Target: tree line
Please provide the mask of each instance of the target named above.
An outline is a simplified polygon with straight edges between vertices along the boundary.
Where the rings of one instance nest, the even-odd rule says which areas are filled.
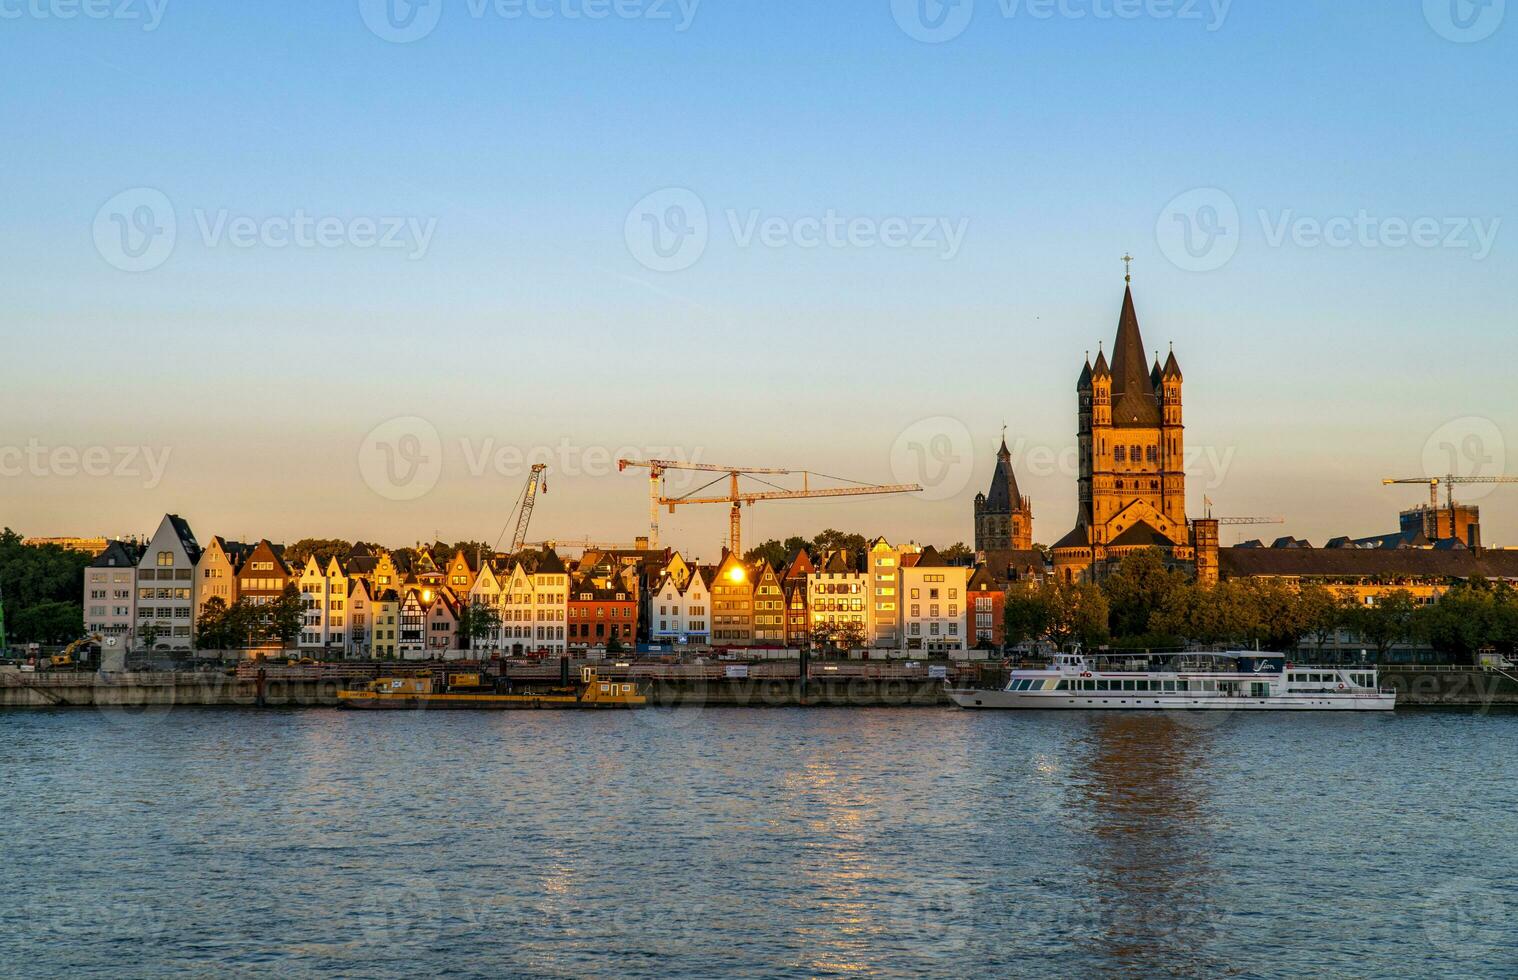
[[[20,534],[8,527],[0,531],[0,594],[3,598],[6,640],[13,644],[36,643],[51,645],[71,642],[83,635],[83,570],[93,559],[89,554],[55,545],[24,545]]]
[[[1005,605],[1006,642],[1012,645],[1041,639],[1061,645],[1078,641],[1083,647],[1162,648],[1223,645],[1284,651],[1306,646],[1322,650],[1341,632],[1354,637],[1383,657],[1391,647],[1404,643],[1424,643],[1453,663],[1470,663],[1486,648],[1507,655],[1518,649],[1518,592],[1509,585],[1478,580],[1453,584],[1436,603],[1421,604],[1406,590],[1392,590],[1369,605],[1353,595],[1343,596],[1317,583],[1298,585],[1271,579],[1232,579],[1206,587],[1186,572],[1169,566],[1160,551],[1149,550],[1128,556],[1101,584],[1046,582],[1028,590],[1013,588]]]

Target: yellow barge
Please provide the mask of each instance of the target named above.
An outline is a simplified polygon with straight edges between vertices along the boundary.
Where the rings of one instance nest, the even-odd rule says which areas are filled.
[[[615,681],[599,678],[594,668],[582,668],[580,682],[577,686],[530,689],[503,688],[476,673],[444,674],[441,679],[430,677],[381,677],[358,689],[338,691],[339,706],[351,708],[383,709],[467,708],[474,709],[537,709],[636,708],[646,706],[647,698],[632,681]]]

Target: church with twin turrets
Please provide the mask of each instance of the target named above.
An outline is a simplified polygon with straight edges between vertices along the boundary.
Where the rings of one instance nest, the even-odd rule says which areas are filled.
[[[1031,499],[1020,495],[1004,431],[989,492],[977,494],[974,503],[974,530],[975,550],[979,553],[1010,550],[1026,551],[1033,547]]]
[[[1078,419],[1078,506],[1076,526],[1051,548],[1055,574],[1061,582],[1102,574],[1105,564],[1145,548],[1158,548],[1174,561],[1194,561],[1194,543],[1185,511],[1183,376],[1173,350],[1162,366],[1156,353],[1152,367],[1146,367],[1147,358],[1132,295],[1131,280],[1125,289],[1111,361],[1101,349],[1094,363],[1088,358],[1077,383]]]

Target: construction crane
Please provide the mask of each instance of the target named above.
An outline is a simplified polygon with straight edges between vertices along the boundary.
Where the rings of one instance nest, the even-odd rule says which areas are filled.
[[[546,477],[546,465],[539,463],[531,466],[528,480],[511,513],[517,516],[510,554],[517,554],[523,549],[536,498],[540,488],[545,495],[548,491]],[[511,519],[508,515],[508,520],[496,542],[497,552],[506,532],[506,528],[511,526]]]
[[[780,468],[754,467],[736,467],[666,460],[639,460],[619,459],[619,471],[632,467],[647,468],[649,472],[650,508],[649,547],[655,549],[659,546],[659,506],[667,506],[672,514],[679,505],[725,503],[730,505],[729,550],[741,557],[741,506],[759,501],[916,492],[923,488],[916,484],[882,485],[865,484],[804,470],[796,471]],[[682,496],[668,497],[662,493],[662,477],[668,469],[704,471],[723,474],[710,482]],[[767,491],[743,491],[738,484],[740,476],[757,479],[757,475],[799,475],[802,479],[802,489],[787,489],[764,480],[758,480],[775,489]],[[854,484],[848,487],[812,489],[809,482],[812,476]],[[696,496],[701,491],[725,478],[729,481],[729,489],[726,495]]]
[[[571,550],[595,550],[606,551],[639,550],[636,542],[632,543],[595,541],[587,537],[582,539],[545,539],[539,542],[528,542],[527,547],[537,549],[552,549],[556,551]]]
[[[1507,484],[1518,483],[1518,477],[1461,477],[1450,474],[1442,477],[1394,478],[1382,479],[1383,486],[1396,485],[1428,485],[1430,494],[1429,503],[1424,513],[1425,536],[1432,542],[1437,537],[1438,490],[1442,484],[1446,491],[1447,505],[1450,515],[1450,534],[1455,535],[1455,503],[1452,490],[1456,484],[1468,485],[1475,484]]]
[[[1206,519],[1214,520],[1220,525],[1235,526],[1258,525],[1277,525],[1285,523],[1285,517],[1232,517],[1214,518],[1212,512],[1213,503],[1210,498],[1204,496]]]

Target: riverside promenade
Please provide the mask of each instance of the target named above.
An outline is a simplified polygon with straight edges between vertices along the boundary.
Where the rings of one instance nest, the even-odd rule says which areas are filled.
[[[945,682],[978,686],[998,686],[1004,674],[1000,663],[912,663],[810,662],[804,681],[799,660],[687,665],[633,662],[622,665],[598,661],[572,661],[571,672],[589,664],[607,679],[636,680],[647,690],[652,706],[774,707],[799,706],[856,707],[931,707],[951,704],[943,693]],[[446,665],[425,662],[289,665],[245,662],[233,668],[178,671],[89,672],[85,671],[21,672],[13,668],[0,670],[0,708],[64,708],[161,709],[175,706],[293,708],[337,706],[339,690],[360,685],[379,676],[425,675]],[[1381,685],[1397,690],[1399,707],[1518,708],[1518,677],[1498,670],[1465,667],[1389,666],[1381,668]],[[555,661],[505,662],[507,676],[522,681],[553,681],[561,675],[559,663]],[[469,661],[447,662],[449,670],[470,669]]]

